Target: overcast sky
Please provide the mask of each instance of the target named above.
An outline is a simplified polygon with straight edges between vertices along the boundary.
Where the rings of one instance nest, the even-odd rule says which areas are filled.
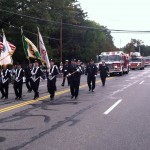
[[[101,25],[107,26],[108,29],[114,29],[131,30],[135,30],[150,31],[150,20],[149,22],[150,16],[150,0],[77,0],[80,2],[82,9],[86,12],[88,12],[88,19],[93,20],[95,21]],[[125,46],[132,38],[137,39],[139,39],[143,41],[145,45],[150,45],[150,33],[143,34],[143,33],[138,34],[128,33],[112,33],[111,35],[113,36],[114,44],[119,48]]]

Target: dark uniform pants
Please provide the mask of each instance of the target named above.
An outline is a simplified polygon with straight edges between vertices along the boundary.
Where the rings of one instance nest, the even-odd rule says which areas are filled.
[[[99,76],[101,77],[102,85],[105,86],[106,76]]]
[[[31,88],[33,89],[34,93],[34,98],[39,97],[39,92],[38,92],[40,80],[40,78],[38,79],[34,82],[35,81],[31,80]]]
[[[26,86],[29,91],[32,91],[31,84],[31,78],[26,78]]]
[[[4,83],[1,83],[1,89],[2,97],[8,98],[8,93],[9,85],[9,81],[8,81]]]
[[[92,87],[92,91],[93,90],[95,89],[95,85],[96,77],[94,76],[88,76],[87,79],[87,83],[90,91]],[[92,82],[92,86],[91,84]]]
[[[80,81],[74,80],[70,80],[70,87],[71,95],[77,97],[78,97],[79,89]]]
[[[14,81],[14,89],[16,97],[21,98],[22,96],[22,92],[23,80],[18,81],[20,82]]]
[[[48,92],[50,93],[50,97],[53,98],[54,98],[56,89],[56,78],[55,78],[51,80],[49,80],[48,78],[47,83]]]
[[[66,77],[67,79],[68,83],[68,87],[70,85],[69,82],[69,78],[65,76],[68,74],[64,74],[63,79],[62,85],[66,84],[65,83]]]

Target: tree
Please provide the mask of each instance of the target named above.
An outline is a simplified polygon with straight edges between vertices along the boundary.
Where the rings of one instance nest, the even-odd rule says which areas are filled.
[[[139,50],[141,46],[142,44],[143,46],[143,41],[141,40],[131,39],[131,42],[127,44],[125,44],[127,45],[123,48],[126,53],[130,54],[130,52],[139,52]]]
[[[38,44],[37,37],[37,26],[39,27],[42,35],[43,35],[44,41],[48,51],[49,57],[53,58],[59,61],[59,47],[60,47],[59,43],[61,22],[62,20],[63,46],[63,59],[68,59],[75,58],[80,59],[84,61],[88,61],[91,57],[94,58],[103,51],[107,51],[115,49],[110,31],[105,27],[100,25],[93,21],[86,20],[87,13],[83,11],[78,0],[17,0],[11,0],[11,3],[8,2],[8,0],[0,0],[0,28],[4,28],[9,41],[16,45],[17,49],[13,57],[14,61],[24,61],[21,59],[26,57],[23,51],[22,41],[21,40],[20,27],[23,26],[24,34],[36,45]]]

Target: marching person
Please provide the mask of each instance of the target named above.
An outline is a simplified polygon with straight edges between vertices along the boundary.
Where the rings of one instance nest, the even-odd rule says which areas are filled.
[[[2,89],[2,81],[1,72],[2,70],[0,65],[0,92]],[[1,93],[2,93],[2,92],[1,91]],[[2,97],[1,96],[1,98],[2,98]]]
[[[14,81],[14,89],[16,97],[15,99],[17,100],[17,99],[21,100],[22,98],[22,89],[23,83],[24,71],[21,66],[21,64],[17,64],[17,68],[14,73],[15,73],[15,74],[14,78],[15,76]]]
[[[54,62],[51,58],[50,63],[50,68],[47,69],[47,85],[48,91],[50,95],[50,99],[53,100],[55,95],[56,87],[56,80],[57,76],[59,73],[58,67],[55,65],[54,66]]]
[[[63,64],[64,63],[60,62],[59,70],[60,74],[62,74],[63,68]]]
[[[107,75],[109,71],[109,68],[106,66],[105,61],[102,61],[102,65],[99,66],[100,76],[102,82],[102,86],[105,86],[105,83]]]
[[[39,64],[37,60],[35,60],[34,67],[32,68],[31,75],[32,75],[31,78],[31,87],[34,92],[34,100],[38,98],[39,98],[39,94],[38,89],[39,89],[40,77],[41,77],[43,73],[39,66]]]
[[[77,65],[81,72],[80,73],[80,78],[81,80],[81,76],[83,73],[83,69],[81,65],[81,61],[79,60],[77,60]],[[79,84],[80,86],[80,83]]]
[[[17,65],[15,65],[17,64],[13,65],[13,67],[10,71],[11,77],[11,83],[14,84],[15,78],[15,74],[17,69]]]
[[[68,87],[69,85],[69,80],[70,79],[66,77],[67,75],[69,72],[69,61],[67,60],[65,60],[65,64],[64,64],[62,72],[63,72],[63,81],[61,85],[64,86],[65,85],[65,81],[66,79],[67,78],[67,79],[68,83]]]
[[[96,79],[97,73],[97,68],[95,64],[94,65],[94,61],[95,60],[91,59],[89,64],[87,65],[85,73],[87,76],[87,82],[89,89],[89,91],[93,90],[91,91],[94,92]]]
[[[78,98],[79,90],[80,81],[81,71],[79,67],[77,66],[76,61],[75,59],[71,61],[71,64],[69,68],[69,74],[66,76],[69,77],[70,85],[71,99],[75,97],[76,100]]]
[[[25,74],[26,82],[26,86],[28,90],[29,94],[32,90],[31,85],[31,76],[32,76],[31,72],[33,67],[32,63],[28,63],[30,64],[25,68]]]
[[[3,65],[3,69],[1,71],[1,91],[2,95],[1,99],[6,98],[4,99],[8,99],[8,92],[9,86],[9,82],[11,78],[9,70],[7,69],[7,65]]]

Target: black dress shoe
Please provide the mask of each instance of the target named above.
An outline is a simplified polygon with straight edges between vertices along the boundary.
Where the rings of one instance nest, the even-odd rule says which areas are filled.
[[[53,102],[54,98],[55,97],[50,97],[50,101],[51,99]]]
[[[72,94],[71,99],[73,99],[74,95],[73,96]]]
[[[64,86],[64,84],[61,84],[61,86]]]
[[[79,98],[77,97],[79,96],[75,96],[75,99]]]
[[[19,98],[17,97],[14,99],[17,100]]]
[[[35,100],[39,97],[34,97],[34,101]]]
[[[7,98],[9,97],[5,97],[5,100],[9,99]]]
[[[89,91],[91,91],[91,88],[89,88]]]
[[[18,100],[22,100],[22,97],[19,97]]]
[[[3,99],[5,97],[3,96],[0,98]]]

